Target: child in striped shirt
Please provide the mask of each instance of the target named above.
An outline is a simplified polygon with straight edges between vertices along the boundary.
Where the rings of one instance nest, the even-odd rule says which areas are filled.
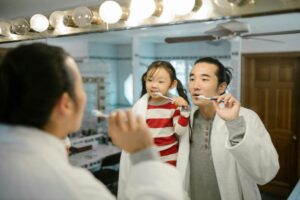
[[[161,157],[161,160],[170,164],[176,166],[177,154],[179,145],[178,141],[178,137],[184,134],[188,134],[189,124],[188,126],[189,118],[189,113],[186,108],[188,107],[188,101],[187,96],[181,82],[177,79],[175,70],[171,63],[164,61],[154,61],[148,68],[148,69],[142,78],[142,83],[143,87],[140,100],[135,104],[134,108],[139,106],[139,101],[143,101],[148,99],[147,108],[146,112],[144,116],[149,128],[154,138],[154,142],[157,147]],[[170,95],[169,90],[176,87],[177,91],[180,96],[178,97]],[[142,109],[138,108],[138,112]]]
[[[183,146],[180,146],[180,142],[183,138],[188,139],[189,135],[189,105],[186,93],[179,79],[177,79],[175,70],[171,63],[164,61],[154,61],[148,68],[142,77],[142,89],[141,98],[137,101],[133,107],[133,113],[140,115],[144,118],[149,127],[160,155],[160,159],[165,162],[177,167],[184,178],[188,161],[188,154],[189,150]],[[126,184],[126,178],[130,172],[131,165],[127,153],[123,151],[122,154],[120,163],[119,184],[118,199],[122,199],[124,184]],[[169,89],[176,88],[179,96],[174,96],[169,93]]]

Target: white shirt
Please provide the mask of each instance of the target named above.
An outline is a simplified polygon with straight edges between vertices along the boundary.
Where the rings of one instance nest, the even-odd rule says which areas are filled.
[[[225,121],[216,114],[212,124],[211,137],[211,152],[217,180],[221,197],[222,200],[260,200],[261,198],[257,185],[262,185],[267,183],[273,179],[279,170],[279,166],[278,155],[269,135],[264,125],[257,114],[254,111],[241,107],[239,115],[244,117],[246,128],[243,139],[236,145],[232,146],[230,141],[229,132]],[[193,125],[193,119],[194,113],[198,108],[192,111],[191,122]],[[185,178],[189,179],[189,175]]]
[[[98,199],[116,199],[106,188],[102,183],[95,179],[91,173],[84,169],[71,166],[68,161],[65,146],[62,141],[50,134],[34,128],[18,127],[14,127],[0,124],[0,158],[1,162],[0,167],[0,199],[20,199],[25,200],[44,199],[55,200],[62,199],[66,200],[70,199],[74,200],[81,199],[87,200]],[[183,199],[183,190],[180,185],[180,178],[178,172],[172,167],[157,161],[147,161],[136,164],[129,179],[130,183],[126,191],[127,199]]]

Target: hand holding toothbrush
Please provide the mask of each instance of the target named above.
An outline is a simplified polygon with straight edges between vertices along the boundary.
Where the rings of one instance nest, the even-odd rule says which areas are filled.
[[[239,101],[236,99],[230,94],[224,94],[216,97],[215,98],[214,96],[215,100],[212,100],[214,106],[218,115],[224,120],[226,121],[230,121],[235,119],[239,116],[240,106],[241,106]],[[224,106],[220,106],[220,102],[223,102]]]
[[[171,98],[172,97],[165,96],[160,92],[156,92],[156,95],[164,98],[170,101],[178,107],[187,107],[189,106],[185,99],[179,96],[175,96]]]

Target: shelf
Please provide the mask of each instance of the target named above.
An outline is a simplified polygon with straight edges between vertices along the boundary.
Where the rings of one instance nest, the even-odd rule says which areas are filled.
[[[122,151],[117,147],[113,145],[97,145],[94,149],[71,155],[69,159],[71,164],[75,166],[80,167],[86,168],[92,171],[93,171],[94,168],[100,168],[102,159],[108,156]]]

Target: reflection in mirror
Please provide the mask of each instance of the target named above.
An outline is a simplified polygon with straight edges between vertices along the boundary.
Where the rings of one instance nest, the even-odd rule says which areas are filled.
[[[296,143],[300,128],[298,124],[299,116],[296,111],[300,109],[296,102],[299,102],[299,81],[300,23],[295,19],[300,19],[300,12],[294,13],[279,14],[273,15],[238,18],[234,19],[243,26],[233,26],[224,31],[224,26],[230,19],[220,19],[208,22],[197,22],[156,27],[101,33],[93,33],[69,37],[44,39],[39,41],[64,47],[76,60],[83,77],[104,77],[105,89],[105,110],[107,114],[117,108],[128,108],[138,99],[141,91],[141,76],[152,61],[160,59],[169,61],[175,66],[179,79],[187,86],[188,76],[194,61],[201,57],[209,56],[219,59],[224,65],[233,68],[233,81],[228,90],[241,100],[242,104],[257,111],[265,124],[277,149],[282,168],[279,174],[275,179],[265,190],[287,196],[295,184],[295,179],[299,178],[298,173],[300,164],[298,156],[300,145]],[[263,86],[272,86],[272,84],[259,82],[261,80],[268,81],[266,77],[279,78],[279,82],[275,86],[280,90],[268,90]],[[95,85],[91,83],[90,90],[91,95],[97,97]],[[11,44],[0,44],[4,48],[10,48],[22,43],[13,43]],[[90,106],[95,106],[100,99],[91,98]],[[165,38],[179,38],[173,43],[167,43]],[[269,71],[268,66],[274,66],[275,71]],[[292,86],[293,90],[282,88],[285,86]],[[291,81],[283,85],[282,81]],[[127,100],[132,94],[133,100]],[[253,89],[255,85],[262,88]],[[281,66],[277,71],[277,67],[281,62]],[[255,66],[257,70],[255,74],[253,71]],[[288,58],[293,58],[292,61],[287,61]],[[255,84],[252,80],[258,80]],[[270,115],[278,113],[278,116]],[[132,75],[132,82],[129,80]]]
[[[241,54],[248,53],[293,51],[297,51],[299,44],[299,36],[300,24],[293,19],[300,18],[299,13],[282,14],[235,19],[235,23],[227,23],[233,20],[220,20],[203,23],[198,22],[157,27],[150,27],[146,28],[102,33],[93,33],[82,35],[60,38],[50,38],[36,41],[46,42],[47,43],[64,47],[77,61],[83,73],[91,75],[98,74],[102,74],[110,79],[108,88],[109,94],[109,100],[108,111],[120,107],[128,107],[138,99],[141,90],[140,77],[150,63],[154,60],[158,59],[171,61],[180,73],[179,76],[183,83],[187,82],[188,73],[193,62],[199,57],[210,56],[218,58],[227,66],[231,66],[236,74],[236,78],[230,87],[230,91],[240,98],[239,92],[241,83],[239,79],[241,60]],[[124,84],[130,87],[130,81],[125,82],[132,75],[132,81],[133,100],[128,99],[129,96],[124,89]],[[12,47],[23,42],[18,43],[6,44],[0,44],[0,47]],[[166,43],[168,38],[178,38],[172,43]]]
[[[139,98],[141,90],[141,77],[150,63],[156,59],[170,61],[175,67],[179,78],[186,88],[193,61],[201,57],[211,56],[218,59],[226,66],[232,68],[233,78],[228,90],[241,101],[242,105],[252,109],[257,112],[270,134],[272,140],[279,155],[280,171],[271,183],[260,188],[263,194],[268,193],[281,197],[275,199],[286,199],[300,176],[300,145],[299,141],[300,125],[299,103],[300,57],[300,0],[195,0],[201,4],[201,8],[191,10],[192,6],[189,6],[188,12],[173,12],[171,7],[163,6],[146,19],[139,21],[134,17],[125,15],[107,23],[95,18],[103,0],[98,1],[90,0],[83,1],[90,5],[94,4],[92,11],[83,9],[88,14],[86,19],[81,21],[82,9],[76,11],[77,6],[83,7],[82,1],[76,0],[71,1],[61,0],[44,1],[24,0],[1,0],[0,13],[0,48],[10,48],[23,43],[42,42],[63,47],[74,57],[82,74],[85,89],[87,93],[87,105],[81,130],[77,138],[72,138],[72,145],[78,151],[88,148],[96,150],[99,144],[109,143],[105,133],[105,126],[97,121],[91,114],[91,110],[95,108],[108,113],[118,108],[129,108]],[[14,26],[10,28],[10,21],[24,16],[28,19],[35,14],[40,13],[45,15],[49,19],[49,14],[68,8],[67,13],[74,13],[67,17],[67,27],[63,26],[61,30],[47,29],[47,22],[44,28],[32,26],[30,32],[27,24],[24,30],[20,25],[20,20],[12,21]],[[106,151],[102,148],[100,152],[90,154],[82,161],[80,157],[73,160],[73,165],[94,169],[99,167],[99,154]],[[116,0],[125,10],[129,8],[130,0]],[[185,2],[181,8],[187,5],[187,1],[163,0],[176,6],[175,2]],[[109,153],[114,152],[109,144],[105,148]],[[53,27],[63,25],[50,20]],[[137,11],[143,14],[147,13],[138,6]],[[23,41],[23,42],[4,44],[6,42]],[[71,37],[57,37],[66,35]],[[60,13],[59,18],[65,15]],[[131,2],[143,2],[139,0]]]
[[[104,77],[85,77],[87,76],[83,77],[83,84],[85,92],[86,92],[87,100],[86,106],[84,114],[83,121],[81,129],[97,129],[98,122],[96,117],[92,114],[92,110],[100,110],[104,112],[105,112],[105,102],[106,104],[105,95],[105,81]]]

